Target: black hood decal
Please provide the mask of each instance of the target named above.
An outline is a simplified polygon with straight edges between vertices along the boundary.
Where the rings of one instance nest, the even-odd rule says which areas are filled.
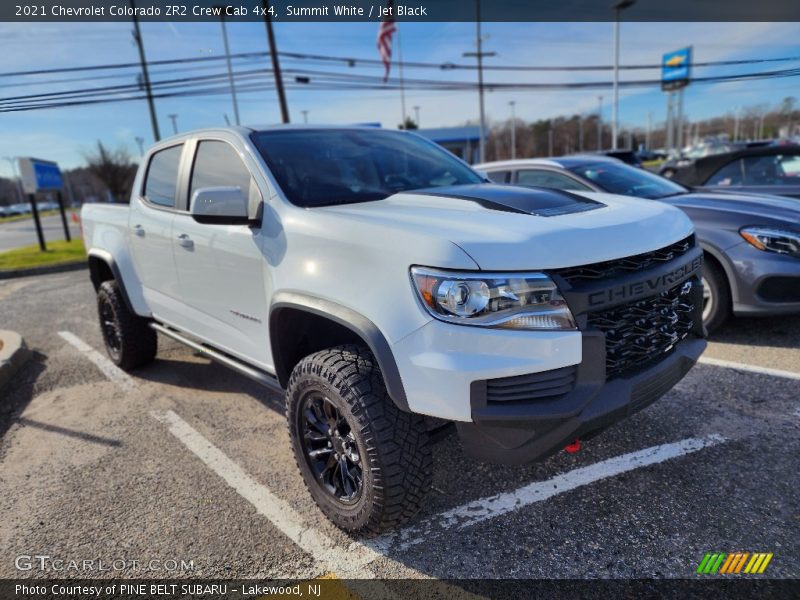
[[[526,187],[492,184],[487,183],[430,188],[410,191],[404,193],[428,195],[462,199],[475,202],[488,209],[546,217],[578,213],[605,207],[605,204],[566,191],[547,188]]]

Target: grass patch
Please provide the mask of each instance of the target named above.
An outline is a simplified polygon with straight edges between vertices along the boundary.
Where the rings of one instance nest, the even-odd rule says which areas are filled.
[[[38,244],[14,249],[9,251],[0,252],[0,271],[23,269],[80,261],[86,258],[83,239],[77,238],[69,242],[64,240],[47,242],[47,251],[41,253]]]

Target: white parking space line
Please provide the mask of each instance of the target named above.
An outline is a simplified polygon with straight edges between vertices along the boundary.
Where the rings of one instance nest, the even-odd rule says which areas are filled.
[[[254,506],[258,512],[270,521],[285,535],[314,558],[321,567],[343,579],[371,579],[375,576],[365,567],[381,556],[357,541],[348,548],[336,545],[334,541],[325,535],[303,524],[301,517],[290,505],[270,492],[268,488],[254,480],[239,466],[174,412],[167,410],[150,412],[152,416],[167,426],[169,431],[195,455],[239,494]]]
[[[71,332],[66,331],[62,331],[57,334],[80,352],[100,369],[107,378],[116,384],[126,392],[131,392],[137,387],[135,380],[122,370],[115,365],[106,357],[101,354]]]
[[[741,363],[707,357],[703,356],[697,361],[701,364],[726,368],[746,372],[753,373],[794,380],[800,380],[800,373],[763,367]]]
[[[725,438],[717,434],[712,434],[702,438],[690,438],[677,442],[660,445],[622,455],[564,473],[545,481],[534,482],[517,490],[479,499],[438,514],[419,523],[369,541],[366,545],[384,554],[392,550],[403,550],[426,541],[448,529],[464,529],[577,488],[636,469],[660,463],[692,453],[725,442]]]

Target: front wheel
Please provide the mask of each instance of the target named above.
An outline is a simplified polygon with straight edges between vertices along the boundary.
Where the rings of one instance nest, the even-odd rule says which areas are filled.
[[[414,516],[431,481],[431,450],[423,417],[398,410],[388,395],[381,373],[372,355],[366,347],[347,345],[321,351],[306,357],[293,370],[286,392],[288,427],[296,461],[305,483],[315,501],[326,516],[338,526],[351,532],[376,533],[402,525]]]
[[[704,324],[709,333],[715,331],[727,320],[731,313],[731,296],[726,277],[721,268],[706,259],[703,264],[702,271],[703,297],[703,311],[702,315]]]

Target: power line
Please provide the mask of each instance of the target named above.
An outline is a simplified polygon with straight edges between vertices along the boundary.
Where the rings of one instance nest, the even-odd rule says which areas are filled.
[[[495,65],[483,65],[484,70],[499,71],[542,71],[546,72],[599,71],[613,71],[613,65]],[[9,77],[132,68],[137,68],[141,65],[136,62],[131,62],[31,70],[0,73],[0,77]],[[377,59],[312,54],[280,51],[277,55],[289,59],[341,63],[351,67],[362,66],[378,66],[382,68],[382,62]],[[800,56],[772,58],[760,58],[718,61],[701,61],[691,63],[691,67],[731,66],[796,61],[800,60]],[[407,68],[425,68],[443,70],[476,70],[478,65],[446,62],[442,63],[403,61],[403,66]],[[225,56],[204,56],[148,61],[149,66],[184,64],[225,60]],[[257,59],[269,57],[270,52],[244,52],[230,55],[232,59]],[[660,69],[662,64],[636,64],[632,65],[620,65],[620,70],[635,70]]]

